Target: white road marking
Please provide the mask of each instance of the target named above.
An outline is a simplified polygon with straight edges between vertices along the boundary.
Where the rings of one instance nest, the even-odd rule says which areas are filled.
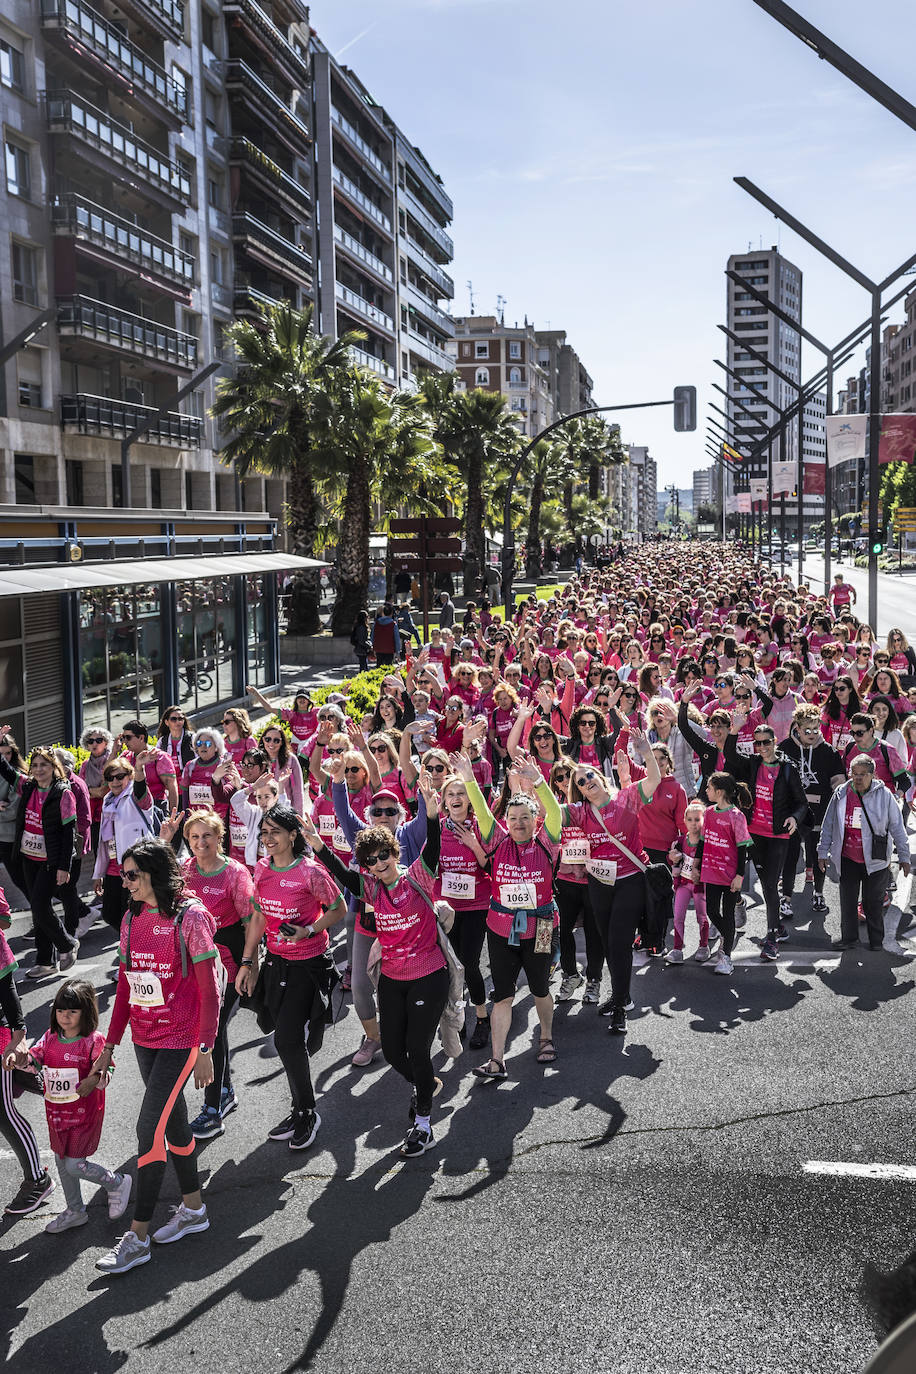
[[[916,1165],[899,1165],[875,1163],[868,1164],[862,1163],[812,1160],[803,1163],[803,1173],[842,1177],[853,1177],[879,1179],[893,1179],[907,1181],[916,1181]]]

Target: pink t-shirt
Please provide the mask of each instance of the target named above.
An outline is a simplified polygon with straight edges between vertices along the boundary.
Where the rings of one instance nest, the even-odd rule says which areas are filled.
[[[779,763],[768,765],[762,763],[757,774],[754,796],[754,806],[749,829],[752,834],[770,837],[774,837],[773,810],[773,799],[775,782],[779,772]]]
[[[505,827],[498,823],[490,839],[492,886],[492,901],[497,901],[510,911],[496,911],[491,905],[487,918],[487,925],[496,934],[508,939],[514,925],[514,908],[547,906],[552,900],[553,867],[561,846],[542,833],[522,846],[510,838]],[[536,918],[529,916],[521,939],[533,939],[536,932]],[[553,923],[556,927],[560,920],[555,912]]]
[[[492,887],[490,874],[480,867],[473,851],[461,842],[456,833],[454,821],[443,819],[441,823],[439,874],[435,884],[435,896],[448,902],[457,910],[482,910],[488,908]],[[472,832],[483,848],[483,843],[476,820],[472,814],[463,827]]]
[[[304,940],[290,940],[279,932],[279,926],[285,922],[307,927],[319,918],[323,908],[329,908],[340,896],[339,889],[325,869],[306,856],[301,856],[286,868],[275,868],[270,859],[260,860],[254,871],[252,906],[264,916],[266,923],[265,931],[268,951],[290,961],[302,961],[321,955],[328,947],[330,941],[326,930]]]
[[[846,797],[844,829],[844,837],[842,849],[842,856],[859,863],[864,863],[864,853],[862,835],[862,827],[869,822],[863,820],[862,813],[862,798],[850,787]]]
[[[7,977],[12,977],[18,967],[18,963],[4,935],[0,931],[0,978]],[[11,1029],[3,1023],[0,1027],[0,1055],[6,1050],[11,1038]],[[5,926],[9,925],[9,909],[1,888],[0,891],[0,913],[3,917]]]
[[[418,893],[409,880],[408,873],[431,900],[435,900],[435,881],[420,857],[406,870],[400,870],[397,882],[389,888],[374,876],[362,875],[363,900],[374,909],[375,927],[382,955],[381,973],[396,981],[418,979],[445,967],[446,961],[438,942],[437,918],[430,904]]]
[[[279,718],[289,724],[293,745],[297,753],[301,751],[307,742],[317,729],[318,723],[318,709],[312,709],[307,712],[301,712],[288,709],[278,711]]]
[[[75,1158],[92,1156],[100,1140],[105,1104],[104,1088],[100,1086],[82,1098],[74,1093],[78,1083],[88,1076],[105,1043],[104,1035],[98,1031],[70,1040],[63,1039],[56,1031],[49,1029],[29,1051],[31,1058],[42,1067],[45,1096],[45,1107],[51,1146],[55,1154]]]
[[[192,901],[185,907],[180,926],[187,954],[188,976],[182,977],[179,929],[177,920],[162,916],[158,909],[145,906],[130,924],[130,968],[127,967],[128,915],[122,920],[120,940],[120,977],[130,985],[130,1025],[133,1043],[153,1048],[182,1048],[197,1045],[201,1034],[200,995],[192,964],[211,959],[215,986],[215,921],[199,901]]]
[[[224,743],[225,751],[236,764],[242,759],[245,753],[258,747],[257,741],[252,737],[247,737],[232,741],[225,739]]]
[[[210,913],[214,920],[217,932],[240,922],[245,923],[249,921],[253,886],[251,875],[243,863],[229,857],[216,873],[202,873],[193,857],[181,865],[186,887]],[[230,981],[234,981],[239,967],[225,946],[220,944],[220,955]]]
[[[181,784],[183,793],[191,810],[206,809],[213,810],[224,819],[228,813],[231,790],[223,779],[216,781],[213,776],[219,760],[206,765],[197,760],[192,760],[183,769]]]
[[[24,818],[24,826],[20,846],[22,855],[37,862],[47,862],[47,850],[42,821],[42,812],[49,789],[43,790],[36,786],[32,790],[27,800]],[[61,793],[60,802],[61,823],[76,822],[76,803],[72,792],[68,789]]]
[[[166,789],[163,779],[176,776],[176,770],[174,761],[168,754],[157,748],[152,751],[153,756],[144,767],[144,771],[148,790],[155,801],[162,801],[166,795]],[[134,753],[127,752],[124,756],[134,768],[136,762]]]
[[[638,787],[631,786],[620,793],[618,797],[600,810],[600,821],[595,815],[591,805],[583,803],[570,805],[565,812],[570,823],[577,825],[588,835],[591,859],[617,862],[617,879],[631,876],[639,870],[633,863],[613,842],[606,831],[621,841],[643,862],[647,862],[640,835],[636,806],[639,796]]]
[[[700,876],[702,881],[724,886],[728,886],[737,874],[737,851],[739,846],[750,844],[750,839],[746,819],[740,810],[733,806],[721,809],[711,806],[704,813],[703,850]]]

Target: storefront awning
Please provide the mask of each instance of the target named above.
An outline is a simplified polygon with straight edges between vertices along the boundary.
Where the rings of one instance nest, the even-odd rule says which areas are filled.
[[[39,593],[70,591],[93,587],[116,588],[144,583],[164,583],[325,567],[325,562],[280,552],[205,556],[187,558],[86,562],[32,568],[26,565],[0,569],[0,597],[33,595]]]

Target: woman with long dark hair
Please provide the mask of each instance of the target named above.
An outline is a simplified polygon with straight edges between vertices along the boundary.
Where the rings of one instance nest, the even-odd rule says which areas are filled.
[[[192,731],[186,715],[178,705],[171,705],[164,711],[157,730],[157,748],[168,754],[175,765],[176,773],[180,775],[185,765],[192,761],[195,757],[192,739]]]

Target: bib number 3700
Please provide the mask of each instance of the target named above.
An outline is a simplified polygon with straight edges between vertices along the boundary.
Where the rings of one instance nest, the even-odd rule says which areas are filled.
[[[164,1006],[164,999],[161,980],[158,976],[150,972],[141,970],[130,970],[126,974],[130,987],[130,1004],[137,1007],[148,1008]]]

